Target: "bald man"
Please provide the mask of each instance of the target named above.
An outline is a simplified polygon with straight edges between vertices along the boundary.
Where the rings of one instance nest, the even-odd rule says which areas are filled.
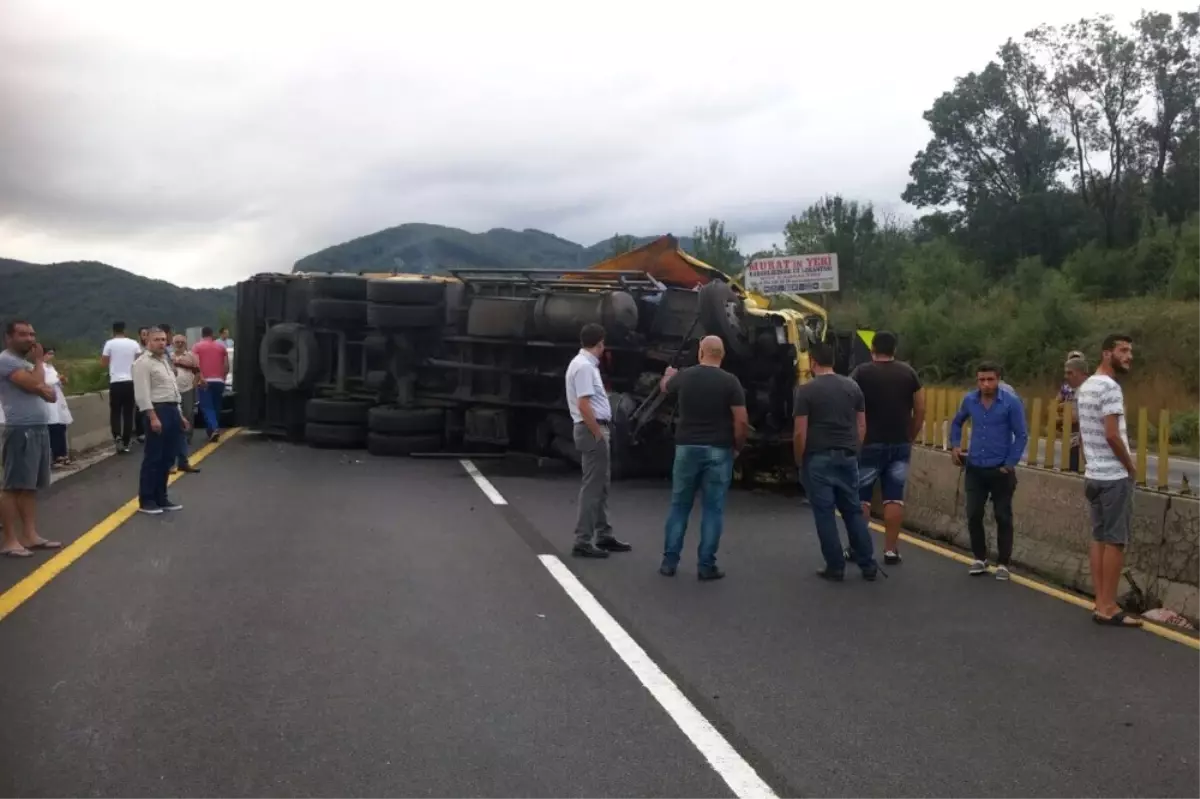
[[[665,528],[664,554],[659,573],[674,577],[678,566],[687,524],[697,490],[703,492],[701,532],[698,554],[698,578],[703,581],[718,580],[725,574],[715,563],[723,526],[723,510],[737,452],[745,445],[748,429],[744,390],[737,378],[720,367],[724,356],[724,344],[718,336],[707,336],[699,342],[699,365],[679,371],[669,366],[660,382],[660,390],[678,399],[678,420],[675,433],[676,444],[671,505]]]

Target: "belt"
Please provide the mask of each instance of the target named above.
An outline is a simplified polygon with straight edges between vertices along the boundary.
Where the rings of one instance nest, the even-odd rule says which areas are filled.
[[[601,426],[607,427],[611,425],[611,419],[596,419],[597,424]],[[585,422],[580,421],[575,423],[577,425],[585,425]]]

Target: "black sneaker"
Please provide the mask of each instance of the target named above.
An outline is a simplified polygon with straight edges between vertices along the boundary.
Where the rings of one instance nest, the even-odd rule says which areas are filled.
[[[898,551],[889,550],[884,552],[884,561],[885,565],[898,565],[902,562],[902,558]]]
[[[163,508],[156,506],[140,506],[137,512],[149,515],[160,515],[164,512]]]
[[[878,576],[878,568],[873,566],[862,570],[862,576],[864,580],[871,582],[876,581]]]
[[[163,505],[159,506],[161,511],[166,512],[173,512],[182,510],[183,506],[180,504],[172,502],[168,502],[168,504]]]
[[[719,580],[725,577],[725,572],[718,567],[714,566],[711,567],[699,569],[697,577],[701,581],[710,581]]]
[[[668,577],[672,577],[676,575],[677,569],[677,565],[669,564],[664,562],[659,569],[659,574]]]

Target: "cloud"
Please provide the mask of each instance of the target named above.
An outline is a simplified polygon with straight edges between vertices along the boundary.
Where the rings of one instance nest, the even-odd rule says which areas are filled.
[[[475,229],[537,227],[587,244],[621,232],[686,234],[711,216],[721,217],[753,249],[777,240],[785,219],[824,193],[834,192],[897,209],[912,156],[928,137],[920,114],[957,76],[984,65],[1004,39],[1043,22],[1060,22],[1128,4],[1064,0],[1054,7],[1026,0],[1007,3],[1003,21],[971,18],[960,3],[938,2],[872,9],[849,5],[782,4],[745,0],[716,14],[694,4],[613,2],[588,5],[542,2],[340,3],[320,4],[210,2],[199,6],[107,0],[102,2],[0,2],[0,114],[0,255],[38,261],[94,259],[186,285],[221,286],[257,271],[289,268],[296,259],[329,245],[407,221],[425,221]]]

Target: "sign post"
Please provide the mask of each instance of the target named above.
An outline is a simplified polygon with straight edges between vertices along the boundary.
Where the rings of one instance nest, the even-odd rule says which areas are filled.
[[[838,257],[836,253],[825,253],[763,258],[754,260],[746,267],[745,284],[748,289],[762,295],[785,294],[820,294],[839,291]]]

